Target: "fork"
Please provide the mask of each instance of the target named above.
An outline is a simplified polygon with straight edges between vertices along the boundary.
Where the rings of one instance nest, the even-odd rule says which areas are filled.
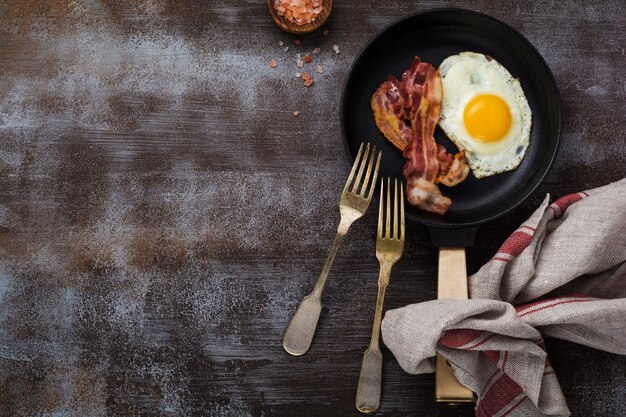
[[[378,280],[378,292],[371,338],[368,349],[364,353],[357,390],[356,401],[356,408],[363,413],[371,413],[376,411],[380,405],[382,378],[382,354],[379,347],[379,338],[385,292],[389,283],[392,266],[401,258],[404,248],[405,230],[404,198],[402,184],[400,182],[400,198],[398,202],[398,180],[394,180],[394,193],[393,204],[390,198],[390,179],[387,178],[385,227],[383,231],[384,182],[381,178],[381,189],[376,250],[376,255],[380,264],[380,270]],[[398,204],[401,208],[398,216]]]
[[[339,208],[341,217],[336,236],[331,248],[325,264],[313,291],[303,299],[286,331],[283,341],[283,347],[290,354],[296,356],[303,355],[309,348],[316,329],[322,307],[321,302],[321,295],[329,272],[343,238],[354,221],[363,216],[369,206],[376,184],[381,157],[380,150],[375,162],[376,149],[374,145],[370,153],[370,144],[368,143],[363,153],[363,142],[356,157],[351,171],[340,198]],[[371,181],[371,187],[367,188]],[[367,169],[364,175],[366,165]]]

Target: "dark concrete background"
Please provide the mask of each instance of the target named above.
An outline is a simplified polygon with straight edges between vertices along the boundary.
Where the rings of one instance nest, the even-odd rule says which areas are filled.
[[[561,87],[565,120],[560,154],[541,190],[508,217],[480,229],[476,246],[468,250],[469,272],[475,272],[549,191],[554,198],[625,177],[624,134],[626,130],[626,3],[619,1],[589,2],[461,1],[336,1],[326,38],[319,33],[304,37],[300,46],[273,24],[262,1],[120,1],[98,0],[4,1],[0,5],[0,414],[78,416],[131,415],[299,416],[356,415],[354,396],[362,354],[368,342],[376,292],[377,261],[374,256],[375,209],[354,226],[339,253],[325,291],[326,308],[309,354],[293,359],[281,349],[281,337],[301,297],[310,291],[322,266],[338,220],[337,201],[349,168],[341,139],[338,115],[341,87],[350,64],[364,43],[386,24],[409,13],[450,4],[487,13],[519,29],[543,54]],[[549,354],[574,416],[626,416],[626,358],[560,341],[547,340]],[[386,300],[387,309],[430,299],[436,296],[436,254],[422,225],[409,224],[404,258],[396,266]],[[449,409],[433,404],[433,375],[407,376],[385,349],[383,404],[378,415],[471,416],[471,407]],[[316,60],[325,70],[308,90],[295,77],[295,55],[318,47],[322,49]],[[273,70],[267,64],[272,58],[280,64]],[[278,44],[280,40],[291,48],[286,53]]]

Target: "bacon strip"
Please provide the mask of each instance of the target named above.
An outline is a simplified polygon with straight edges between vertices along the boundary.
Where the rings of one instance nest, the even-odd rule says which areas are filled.
[[[407,103],[410,107],[410,118],[413,129],[413,139],[403,151],[403,155],[407,160],[403,169],[403,173],[407,180],[407,198],[409,203],[427,211],[443,214],[447,211],[452,202],[449,198],[442,195],[438,187],[434,183],[439,173],[440,163],[438,157],[438,147],[434,140],[433,135],[438,118],[442,97],[441,81],[436,71],[430,64],[422,62],[416,57],[411,67],[405,71],[402,77],[402,83],[409,98]]]
[[[375,121],[379,129],[389,141],[402,150],[411,142],[413,134],[408,123],[409,118],[406,103],[405,92],[400,82],[394,76],[390,75],[387,81],[381,84],[372,96],[370,103],[372,109],[374,113]]]
[[[433,135],[438,120],[442,97],[441,79],[432,65],[420,61],[419,57],[415,57],[412,66],[403,73],[401,82],[392,76],[378,88],[372,97],[371,104],[377,126],[389,141],[402,150],[406,161],[403,172],[407,180],[407,198],[410,203],[426,211],[443,214],[447,211],[452,202],[449,198],[443,196],[436,184],[441,183],[448,186],[453,186],[461,182],[468,176],[469,170],[463,150],[455,155],[447,153],[443,146],[436,144]]]
[[[440,167],[439,176],[436,178],[435,183],[441,183],[447,186],[451,187],[465,180],[468,174],[470,169],[467,163],[464,150],[459,152],[453,156],[452,154],[446,153],[446,149],[439,145],[439,151],[438,158],[440,162]]]

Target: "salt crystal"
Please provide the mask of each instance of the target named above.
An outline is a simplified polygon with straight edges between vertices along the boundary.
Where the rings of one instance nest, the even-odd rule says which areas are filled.
[[[283,41],[279,41],[279,46],[283,46]]]
[[[301,113],[298,111],[294,111],[293,114],[294,117],[299,117],[297,116]]]
[[[339,49],[338,45],[333,45],[333,49],[337,55],[338,53],[339,55]]]
[[[285,48],[284,46],[284,50],[286,53],[289,49],[289,48],[287,45]]]
[[[301,76],[302,75],[298,72],[296,72],[295,75],[296,78],[300,78]]]
[[[274,0],[274,8],[280,16],[284,16],[287,20],[300,26],[310,23],[316,19],[323,10],[322,1],[320,0]]]
[[[321,49],[318,47],[316,47],[312,52],[312,54],[317,54],[319,53]]]
[[[296,61],[298,62],[296,63],[298,68],[302,68],[304,64],[304,61],[300,59]]]
[[[324,73],[323,72],[323,67],[322,69],[321,65],[317,64],[316,69],[316,71],[320,74]]]

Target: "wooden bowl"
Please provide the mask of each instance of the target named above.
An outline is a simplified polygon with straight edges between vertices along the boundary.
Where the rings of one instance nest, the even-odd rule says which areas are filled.
[[[322,10],[315,20],[308,24],[300,26],[279,15],[274,8],[274,0],[268,0],[268,4],[269,12],[277,25],[282,29],[290,33],[298,35],[305,34],[315,31],[325,24],[331,12],[332,6],[332,0],[321,0],[321,4]]]

